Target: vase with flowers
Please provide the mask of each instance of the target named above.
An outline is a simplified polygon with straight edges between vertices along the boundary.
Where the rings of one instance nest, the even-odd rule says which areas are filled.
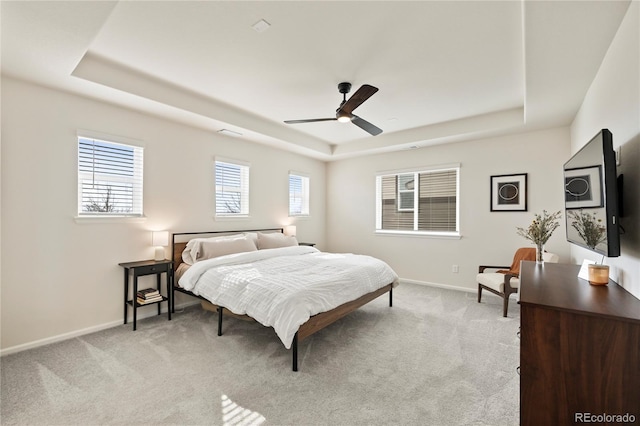
[[[607,240],[606,232],[606,228],[602,223],[602,219],[598,218],[596,213],[590,213],[580,210],[577,212],[569,211],[568,216],[571,221],[571,225],[578,233],[580,237],[591,250],[595,250],[597,245]],[[589,270],[589,282],[594,285],[607,285],[609,280],[609,269],[608,265],[600,264],[590,264],[588,268]]]
[[[559,227],[559,219],[561,216],[561,212],[559,211],[550,214],[544,209],[542,214],[535,214],[533,221],[528,228],[517,227],[517,234],[533,242],[536,246],[536,262],[540,264],[544,263],[543,252],[544,254],[544,246],[551,236],[554,231]]]

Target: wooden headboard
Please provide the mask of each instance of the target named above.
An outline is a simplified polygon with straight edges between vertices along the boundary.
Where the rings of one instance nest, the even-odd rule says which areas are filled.
[[[219,231],[188,232],[178,233],[172,233],[172,257],[171,259],[173,263],[174,271],[177,270],[178,266],[182,263],[182,254],[189,240],[196,238],[203,238],[219,236],[229,235],[247,232],[261,232],[270,233],[277,232],[284,233],[284,228],[268,228],[264,229],[249,229],[241,230]]]

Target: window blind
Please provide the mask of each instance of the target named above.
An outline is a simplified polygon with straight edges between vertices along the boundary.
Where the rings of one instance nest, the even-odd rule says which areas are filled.
[[[215,165],[215,187],[216,215],[222,216],[245,215],[249,215],[249,166],[233,162],[216,160]]]
[[[377,210],[377,230],[385,230],[406,232],[441,233],[458,233],[458,168],[442,170],[406,172],[380,175],[377,177],[378,199],[379,204]]]
[[[453,170],[427,173],[420,173],[420,177],[418,226],[418,230],[431,231],[454,232],[457,230],[456,218],[457,214],[456,208],[457,200],[457,171]]]
[[[289,176],[289,215],[294,216],[309,215],[309,177],[290,173]]]
[[[82,137],[78,137],[78,215],[114,215],[139,216],[143,214],[142,208],[143,170],[143,148],[96,139]]]

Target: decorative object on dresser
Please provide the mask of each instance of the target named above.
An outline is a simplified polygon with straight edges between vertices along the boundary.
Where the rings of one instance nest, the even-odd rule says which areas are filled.
[[[588,264],[588,271],[589,283],[593,285],[607,285],[609,281],[609,266],[600,264]]]
[[[526,260],[535,260],[537,251],[534,248],[527,247],[516,250],[511,266],[502,266],[480,265],[476,279],[478,286],[477,302],[481,304],[482,290],[484,289],[503,298],[503,317],[507,317],[509,299],[510,295],[518,292],[519,284],[519,277],[521,261]],[[555,263],[560,258],[556,254],[545,252],[544,257],[545,261]],[[492,272],[486,271],[497,269],[497,271]]]
[[[578,276],[580,265],[546,264],[541,268],[534,263],[524,261],[521,268],[520,304],[521,308],[520,393],[521,425],[574,425],[587,416],[617,416],[640,420],[640,301],[611,280],[606,287],[592,286]],[[611,424],[616,422],[603,421],[598,424]]]
[[[171,320],[172,295],[171,286],[173,274],[172,261],[168,260],[146,260],[140,261],[119,263],[119,266],[124,267],[124,324],[127,324],[128,305],[133,308],[133,329],[135,332],[137,325],[137,308],[146,305],[157,304],[157,311],[159,316],[161,313],[161,302],[167,301],[167,310],[168,320]],[[156,275],[156,289],[151,288],[138,289],[138,277],[147,275]],[[161,274],[166,273],[166,281],[167,297],[163,296],[161,292]],[[132,297],[133,298],[129,299],[129,283],[131,277],[133,278]]]
[[[223,315],[256,321],[265,326],[272,327],[286,348],[291,348],[293,371],[298,371],[298,343],[363,305],[388,292],[390,306],[392,306],[392,289],[399,282],[396,273],[383,261],[369,256],[350,254],[335,255],[321,252],[310,245],[299,245],[295,237],[283,235],[283,228],[256,230],[176,233],[172,236],[173,258],[176,274],[172,289],[205,300],[203,307],[208,310],[216,310],[218,314],[218,335],[222,335]],[[203,257],[206,245],[220,245],[218,252]]]
[[[519,235],[533,242],[536,246],[536,262],[540,264],[544,262],[544,246],[547,242],[553,233],[559,226],[558,220],[562,216],[560,211],[550,214],[544,209],[542,214],[535,214],[533,221],[526,229],[519,227],[516,228],[518,235]]]

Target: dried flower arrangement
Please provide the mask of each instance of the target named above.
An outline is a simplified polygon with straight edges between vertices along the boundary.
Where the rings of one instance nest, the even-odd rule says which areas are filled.
[[[517,227],[517,234],[533,242],[536,246],[536,261],[541,264],[543,261],[544,244],[548,241],[555,229],[559,227],[558,219],[562,216],[560,211],[550,214],[544,209],[542,214],[535,214],[534,219],[528,228]]]
[[[559,227],[558,219],[562,216],[560,211],[550,214],[544,209],[542,215],[536,213],[533,221],[526,229],[519,227],[516,228],[519,235],[531,241],[537,245],[543,245],[548,241],[555,229]]]

